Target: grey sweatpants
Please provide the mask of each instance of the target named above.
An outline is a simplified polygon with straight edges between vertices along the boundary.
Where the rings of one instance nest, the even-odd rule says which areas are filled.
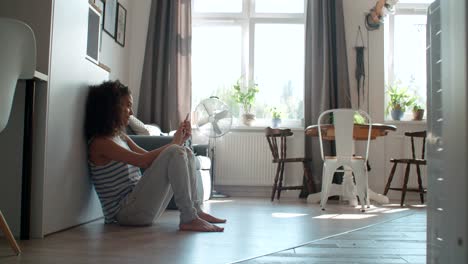
[[[191,150],[182,146],[172,145],[164,150],[153,162],[151,166],[146,169],[142,177],[131,193],[122,201],[120,209],[116,217],[119,224],[124,225],[151,225],[165,210],[174,193],[175,202],[180,212],[180,223],[185,223],[189,222],[197,217],[197,213],[200,209],[201,200],[197,197],[195,165],[194,156]]]

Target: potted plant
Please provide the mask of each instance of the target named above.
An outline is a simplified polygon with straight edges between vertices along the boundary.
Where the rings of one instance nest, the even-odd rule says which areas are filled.
[[[250,111],[252,111],[252,107],[255,101],[255,97],[259,90],[258,85],[256,84],[249,86],[245,89],[241,88],[240,78],[233,86],[234,91],[232,95],[235,101],[241,105],[243,112],[242,117],[242,121],[246,126],[251,126],[255,119],[255,114]]]
[[[354,115],[354,124],[361,124],[361,125],[366,123],[366,119],[359,113],[357,111]]]
[[[272,118],[272,127],[275,128],[279,127],[281,123],[281,119],[282,113],[277,107],[272,107],[270,110],[270,111]]]
[[[413,120],[422,120],[424,115],[424,111],[425,111],[422,106],[422,105],[418,103],[414,103],[413,106],[412,113],[413,111]]]
[[[390,113],[393,120],[400,120],[403,116],[404,112],[405,112],[407,107],[411,106],[416,101],[416,97],[411,95],[408,90],[408,87],[401,86],[401,82],[398,81],[391,85],[388,85],[387,89],[387,93],[390,99],[386,108],[386,112],[387,116]]]

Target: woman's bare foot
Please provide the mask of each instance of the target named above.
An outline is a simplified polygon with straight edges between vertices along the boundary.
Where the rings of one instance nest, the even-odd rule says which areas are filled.
[[[209,214],[202,211],[201,210],[198,214],[199,217],[204,220],[210,223],[226,223],[226,219],[223,219],[217,218]]]
[[[190,222],[182,224],[179,225],[179,229],[183,231],[189,231],[210,232],[223,232],[224,228],[216,226],[200,218],[196,218]]]

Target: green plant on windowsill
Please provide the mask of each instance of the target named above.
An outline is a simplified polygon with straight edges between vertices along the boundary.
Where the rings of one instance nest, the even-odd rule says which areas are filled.
[[[273,107],[268,110],[270,111],[272,118],[272,127],[274,128],[279,127],[281,123],[282,111],[280,110],[276,107]]]
[[[397,81],[392,84],[387,86],[387,90],[386,92],[389,96],[389,101],[385,112],[387,116],[390,112],[393,120],[400,120],[406,110],[407,107],[412,106],[417,99],[417,97],[410,94],[408,87],[401,85],[401,81]]]
[[[272,107],[270,110],[270,112],[273,120],[274,119],[281,119],[282,115],[281,109],[280,111],[277,107]]]
[[[422,120],[424,115],[425,110],[424,109],[422,105],[416,102],[414,103],[413,104],[412,110],[413,114],[413,120]]]
[[[245,89],[242,89],[241,78],[239,78],[233,86],[234,90],[232,94],[232,98],[241,105],[243,112],[242,118],[244,124],[250,126],[255,119],[255,115],[251,112],[253,106],[255,102],[255,97],[259,90],[258,85],[256,84],[249,86]]]

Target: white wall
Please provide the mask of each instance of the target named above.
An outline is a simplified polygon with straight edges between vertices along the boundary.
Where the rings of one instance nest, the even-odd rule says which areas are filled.
[[[102,42],[102,46],[107,48],[101,50],[100,57],[100,61],[111,68],[109,79],[113,80],[118,79],[123,83],[129,86],[133,96],[134,102],[134,109],[138,109],[138,101],[140,90],[141,77],[143,66],[145,51],[149,17],[150,12],[151,0],[145,0],[133,1],[123,0],[119,1],[127,10],[127,17],[126,34],[125,47],[122,47],[118,44],[107,33],[103,32]]]
[[[77,1],[55,0],[53,8],[51,53],[49,75],[48,107],[46,121],[45,159],[43,225],[43,233],[47,234],[94,219],[102,215],[100,205],[94,192],[91,188],[88,176],[86,156],[86,145],[83,134],[84,108],[88,84],[100,82],[108,78],[108,73],[89,61],[85,59],[86,52],[88,6],[87,1]]]
[[[376,0],[355,0],[351,1],[344,1],[344,10],[348,58],[349,77],[353,102],[353,107],[357,107],[357,86],[354,75],[356,62],[355,49],[355,40],[359,25],[362,31],[366,48],[365,53],[366,83],[365,89],[369,91],[369,109],[367,106],[367,97],[364,101],[365,103],[361,105],[361,109],[368,111],[375,123],[388,123],[397,126],[397,132],[390,132],[388,136],[376,139],[371,142],[370,155],[370,162],[372,169],[369,176],[369,185],[375,191],[380,193],[383,192],[387,178],[391,168],[390,158],[397,157],[409,157],[410,153],[410,144],[408,139],[403,136],[405,131],[413,131],[426,129],[426,122],[409,122],[385,121],[384,117],[385,97],[385,49],[384,26],[382,25],[379,30],[371,31],[367,32],[364,22],[364,16],[375,4]],[[397,173],[392,183],[396,186],[401,185],[399,178],[404,168],[397,169]],[[413,169],[409,184],[411,186],[416,186],[417,182]],[[399,199],[401,192],[389,192],[390,198]],[[363,144],[358,143],[357,149],[362,152]],[[415,197],[412,192],[407,195],[411,198]]]
[[[133,1],[132,4],[130,14],[130,22],[128,35],[130,40],[129,45],[130,45],[129,70],[129,87],[132,92],[134,103],[134,110],[138,109],[138,105],[142,72],[146,45],[146,39],[148,28],[148,24],[150,12],[151,0],[140,0],[138,1]]]
[[[129,30],[131,26],[131,21],[130,17],[132,6],[129,5],[129,1],[125,0],[119,0],[119,2],[127,11],[126,30],[125,43],[124,47],[117,43],[110,35],[103,31],[102,34],[102,47],[100,55],[100,61],[111,68],[111,71],[109,75],[109,80],[114,80],[119,79],[123,83],[127,85],[129,84],[129,71],[131,64],[129,63],[130,47],[132,40],[130,36]]]
[[[352,1],[343,1],[344,9],[346,35],[348,59],[349,75],[350,85],[353,103],[353,107],[357,108],[357,84],[354,76],[356,67],[355,44],[356,34],[360,25],[362,31],[366,48],[365,53],[366,82],[365,89],[369,89],[369,100],[370,104],[368,109],[367,103],[366,97],[363,105],[361,97],[361,109],[368,111],[371,115],[374,121],[379,122],[384,122],[383,110],[384,98],[384,85],[385,81],[384,68],[384,31],[382,26],[379,30],[367,32],[364,22],[364,15],[371,7],[375,5],[376,0],[356,0]],[[369,39],[369,46],[367,46],[367,39]],[[368,66],[368,61],[370,59]]]

